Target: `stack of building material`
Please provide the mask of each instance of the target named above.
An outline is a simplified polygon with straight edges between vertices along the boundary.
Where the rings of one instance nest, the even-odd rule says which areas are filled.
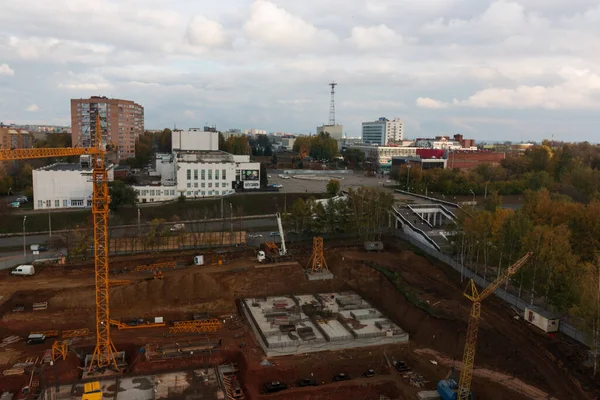
[[[285,333],[288,332],[292,332],[296,330],[296,329],[295,325],[280,325],[279,327],[280,331]]]
[[[298,327],[296,331],[301,340],[307,341],[310,340],[315,340],[316,336],[314,332],[312,327]]]
[[[284,299],[278,299],[273,301],[273,308],[278,309],[284,309],[288,307],[288,300]]]
[[[422,391],[418,393],[417,394],[417,398],[420,400],[438,400],[441,398],[438,392],[434,390],[432,391]]]
[[[18,342],[21,338],[19,336],[13,335],[5,338],[4,338],[0,344],[0,348],[8,346],[10,344]]]
[[[35,302],[37,303],[33,303],[33,311],[47,310],[48,302]]]
[[[18,368],[13,367],[13,368],[2,371],[4,376],[15,375],[21,375],[25,372],[23,368]]]

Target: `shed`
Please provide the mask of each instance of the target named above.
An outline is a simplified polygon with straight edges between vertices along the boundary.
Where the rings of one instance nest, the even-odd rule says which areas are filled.
[[[553,332],[557,332],[559,329],[559,323],[560,319],[557,315],[535,306],[530,306],[525,308],[524,316],[525,320],[547,333]]]

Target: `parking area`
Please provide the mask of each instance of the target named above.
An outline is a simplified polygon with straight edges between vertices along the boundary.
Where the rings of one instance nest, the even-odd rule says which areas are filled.
[[[322,193],[326,191],[326,186],[330,178],[340,180],[341,190],[347,190],[350,188],[357,188],[362,186],[373,187],[382,187],[385,185],[389,186],[393,185],[393,181],[390,180],[389,176],[381,177],[365,177],[363,172],[350,174],[340,174],[335,171],[329,171],[325,174],[321,173],[313,175],[318,179],[313,180],[307,179],[307,175],[302,175],[303,179],[295,178],[291,174],[289,180],[279,177],[280,172],[270,171],[268,180],[269,184],[280,184],[283,186],[278,190],[282,193]]]

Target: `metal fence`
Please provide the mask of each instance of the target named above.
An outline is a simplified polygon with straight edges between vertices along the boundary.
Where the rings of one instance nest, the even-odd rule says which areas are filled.
[[[407,241],[429,255],[450,266],[467,278],[472,279],[481,287],[487,287],[491,282],[478,275],[473,271],[458,262],[450,257],[432,248],[405,234],[400,230],[396,230],[396,236]],[[531,305],[531,304],[520,299],[515,295],[499,287],[494,294],[509,304],[524,312],[525,308]],[[561,320],[559,327],[560,332],[570,337],[583,344],[588,345],[589,341],[582,332],[578,331],[575,327]]]

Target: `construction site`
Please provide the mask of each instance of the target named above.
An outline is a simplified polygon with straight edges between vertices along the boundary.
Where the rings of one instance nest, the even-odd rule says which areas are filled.
[[[549,335],[524,321],[515,310],[492,293],[528,260],[530,252],[500,274],[486,289],[460,280],[460,275],[443,263],[426,258],[412,246],[391,234],[371,248],[358,239],[323,240],[322,236],[287,248],[280,214],[276,215],[281,243],[267,242],[258,247],[222,248],[218,251],[180,250],[173,253],[108,256],[110,244],[107,231],[108,199],[103,148],[5,150],[0,152],[0,159],[20,159],[61,155],[91,154],[94,158],[93,186],[94,258],[87,262],[39,265],[29,276],[7,274],[0,279],[0,399],[363,399],[514,399],[593,399],[600,391],[589,367],[585,367],[589,349],[560,335]],[[98,121],[96,143],[102,143]]]

